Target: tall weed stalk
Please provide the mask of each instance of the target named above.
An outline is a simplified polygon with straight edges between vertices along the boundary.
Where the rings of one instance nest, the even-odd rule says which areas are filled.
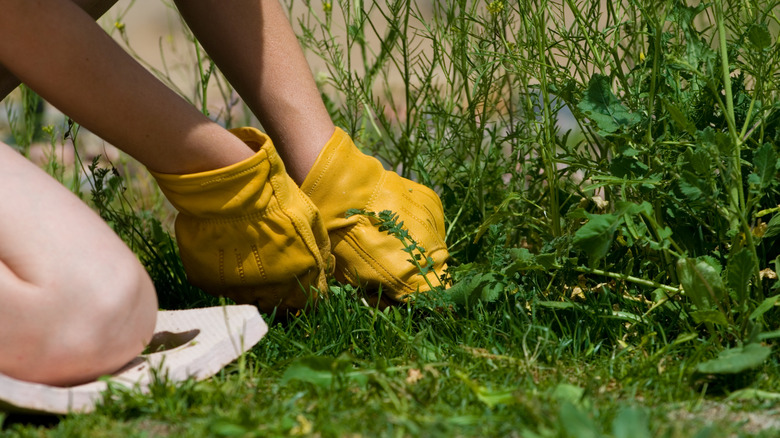
[[[362,1],[304,2],[308,12],[293,18],[305,49],[324,60],[327,71],[319,76],[334,120],[352,131],[364,149],[383,158],[388,167],[437,188],[444,201],[456,283],[452,296],[494,301],[507,294],[519,294],[542,309],[589,309],[605,313],[629,326],[605,328],[611,336],[629,336],[662,330],[670,336],[693,331],[723,348],[750,344],[773,335],[758,335],[778,322],[777,302],[780,223],[778,164],[778,28],[777,1],[764,0],[699,2],[629,0],[610,2],[563,0],[395,2]]]

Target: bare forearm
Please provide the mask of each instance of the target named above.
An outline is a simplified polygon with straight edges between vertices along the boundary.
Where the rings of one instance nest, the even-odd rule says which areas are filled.
[[[224,167],[251,156],[251,150],[243,143],[211,121],[161,83],[127,54],[84,12],[68,0],[0,0],[0,63],[50,103],[104,139],[130,154],[151,169],[165,173],[189,173]]]
[[[117,0],[71,0],[95,19],[99,18],[115,4]],[[4,66],[0,65],[0,100],[2,100],[16,88],[20,85],[21,81],[17,78],[9,71]]]
[[[310,168],[322,147],[332,134],[335,128],[325,107],[303,53],[283,9],[277,0],[226,1],[216,0],[177,0],[176,5],[198,39],[262,124],[275,143],[291,176],[300,183]]]

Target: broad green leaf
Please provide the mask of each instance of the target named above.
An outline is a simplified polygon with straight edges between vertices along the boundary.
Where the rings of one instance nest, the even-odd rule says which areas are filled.
[[[682,258],[678,259],[677,266],[678,276],[683,286],[685,294],[689,296],[700,310],[707,310],[723,299],[725,287],[721,278],[716,269],[705,261],[687,258]]]
[[[342,355],[336,358],[320,356],[312,356],[299,358],[290,365],[285,371],[282,377],[281,383],[284,384],[290,381],[295,380],[311,383],[322,388],[330,388],[336,380],[340,378],[357,384],[361,386],[367,384],[367,377],[363,374],[352,370],[352,362],[348,355]]]
[[[756,343],[752,343],[740,347],[728,349],[723,351],[719,354],[718,358],[701,363],[697,365],[696,370],[701,373],[710,374],[735,374],[761,366],[771,353],[771,348]]]
[[[780,295],[774,295],[776,296],[769,297],[762,301],[762,302],[750,315],[748,320],[754,320],[760,317],[769,310],[772,309],[780,298]]]
[[[491,390],[479,384],[468,377],[465,373],[456,370],[455,375],[469,387],[478,400],[479,400],[490,408],[492,408],[500,404],[512,404],[517,400],[514,394],[516,390],[514,389],[509,389]]]
[[[710,309],[706,310],[701,310],[690,312],[690,316],[693,318],[694,322],[698,324],[703,323],[710,323],[717,324],[723,326],[728,326],[728,321],[726,317],[723,313],[718,310]]]
[[[754,259],[748,249],[742,248],[740,251],[730,257],[727,267],[727,285],[736,292],[737,299],[740,304],[744,303],[747,298],[748,284],[754,273],[756,266]]]
[[[468,307],[475,304],[479,301],[487,302],[491,302],[496,300],[504,289],[506,285],[500,273],[490,273],[474,275],[458,282],[454,285],[448,291],[453,302],[459,305]]]
[[[596,426],[590,417],[571,403],[565,402],[561,405],[560,412],[560,417],[561,423],[566,433],[565,436],[573,438],[596,438],[601,436]]]
[[[758,178],[759,186],[763,189],[768,187],[773,181],[777,173],[777,155],[772,144],[768,143],[764,143],[755,151],[753,159],[754,171]]]
[[[611,214],[596,215],[585,213],[588,218],[588,222],[575,232],[573,243],[579,246],[588,254],[591,264],[594,264],[605,257],[611,245],[615,231],[618,225],[620,220],[619,216]]]
[[[780,400],[780,393],[766,391],[754,388],[746,388],[739,390],[732,393],[727,397],[727,400]]]
[[[292,363],[285,371],[282,377],[281,383],[285,384],[291,381],[296,380],[311,383],[320,387],[327,388],[331,386],[334,378],[333,368],[334,359],[330,357],[324,357],[314,356],[301,358]]]
[[[631,407],[620,410],[612,424],[612,429],[614,438],[651,438],[649,426],[649,421],[647,413],[643,410]]]
[[[712,166],[712,160],[710,148],[699,145],[695,150],[691,148],[686,149],[684,156],[686,161],[695,172],[701,175],[711,174]]]
[[[711,148],[717,151],[722,155],[730,155],[733,151],[734,145],[729,139],[728,134],[716,131],[711,127],[707,127],[703,130],[699,131],[698,142],[703,145]]]
[[[644,213],[648,215],[652,215],[653,211],[652,205],[649,202],[645,201],[639,204],[633,202],[621,201],[617,201],[615,204],[616,209],[615,214],[617,216],[621,216],[625,215],[634,216]]]
[[[680,173],[681,177],[678,181],[678,185],[681,191],[686,197],[692,201],[697,201],[703,198],[705,194],[708,194],[711,190],[706,180],[699,176],[687,170],[684,170]]]
[[[610,81],[608,77],[600,74],[595,74],[591,79],[582,100],[577,106],[583,113],[598,126],[599,130],[609,134],[614,133],[620,129],[626,127],[630,127],[636,124],[640,121],[640,116],[629,111],[617,98],[611,90]]]
[[[754,24],[749,25],[747,32],[748,39],[757,49],[761,50],[766,48],[770,46],[772,42],[772,38],[770,33],[766,24]]]
[[[763,238],[770,238],[780,234],[780,213],[774,215],[767,224],[767,228],[764,234]]]
[[[546,271],[550,269],[554,266],[555,258],[554,254],[545,254],[535,255],[525,248],[514,248],[510,250],[510,254],[515,260],[506,268],[505,275],[510,276],[517,272],[536,270]]]
[[[541,266],[546,270],[550,270],[554,268],[556,260],[555,254],[551,254],[537,254],[535,258],[537,263]]]
[[[552,397],[561,402],[568,402],[574,404],[579,404],[581,401],[586,390],[578,386],[566,383],[560,383],[553,389]]]

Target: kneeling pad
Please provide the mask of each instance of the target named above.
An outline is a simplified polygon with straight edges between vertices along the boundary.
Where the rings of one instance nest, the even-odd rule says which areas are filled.
[[[84,413],[91,412],[102,398],[102,392],[108,388],[109,383],[137,389],[146,393],[155,376],[177,382],[189,379],[202,380],[212,376],[252,347],[266,334],[268,329],[255,306],[241,305],[172,311],[159,311],[154,335],[145,352],[105,379],[70,387],[58,387],[22,381],[0,374],[0,411],[38,414],[42,413],[53,414]]]

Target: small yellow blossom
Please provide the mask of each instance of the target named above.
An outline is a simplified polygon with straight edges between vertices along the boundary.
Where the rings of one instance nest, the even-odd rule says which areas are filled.
[[[493,15],[496,15],[500,13],[504,10],[505,5],[503,1],[501,0],[495,0],[489,3],[488,2],[487,8],[488,12]]]

